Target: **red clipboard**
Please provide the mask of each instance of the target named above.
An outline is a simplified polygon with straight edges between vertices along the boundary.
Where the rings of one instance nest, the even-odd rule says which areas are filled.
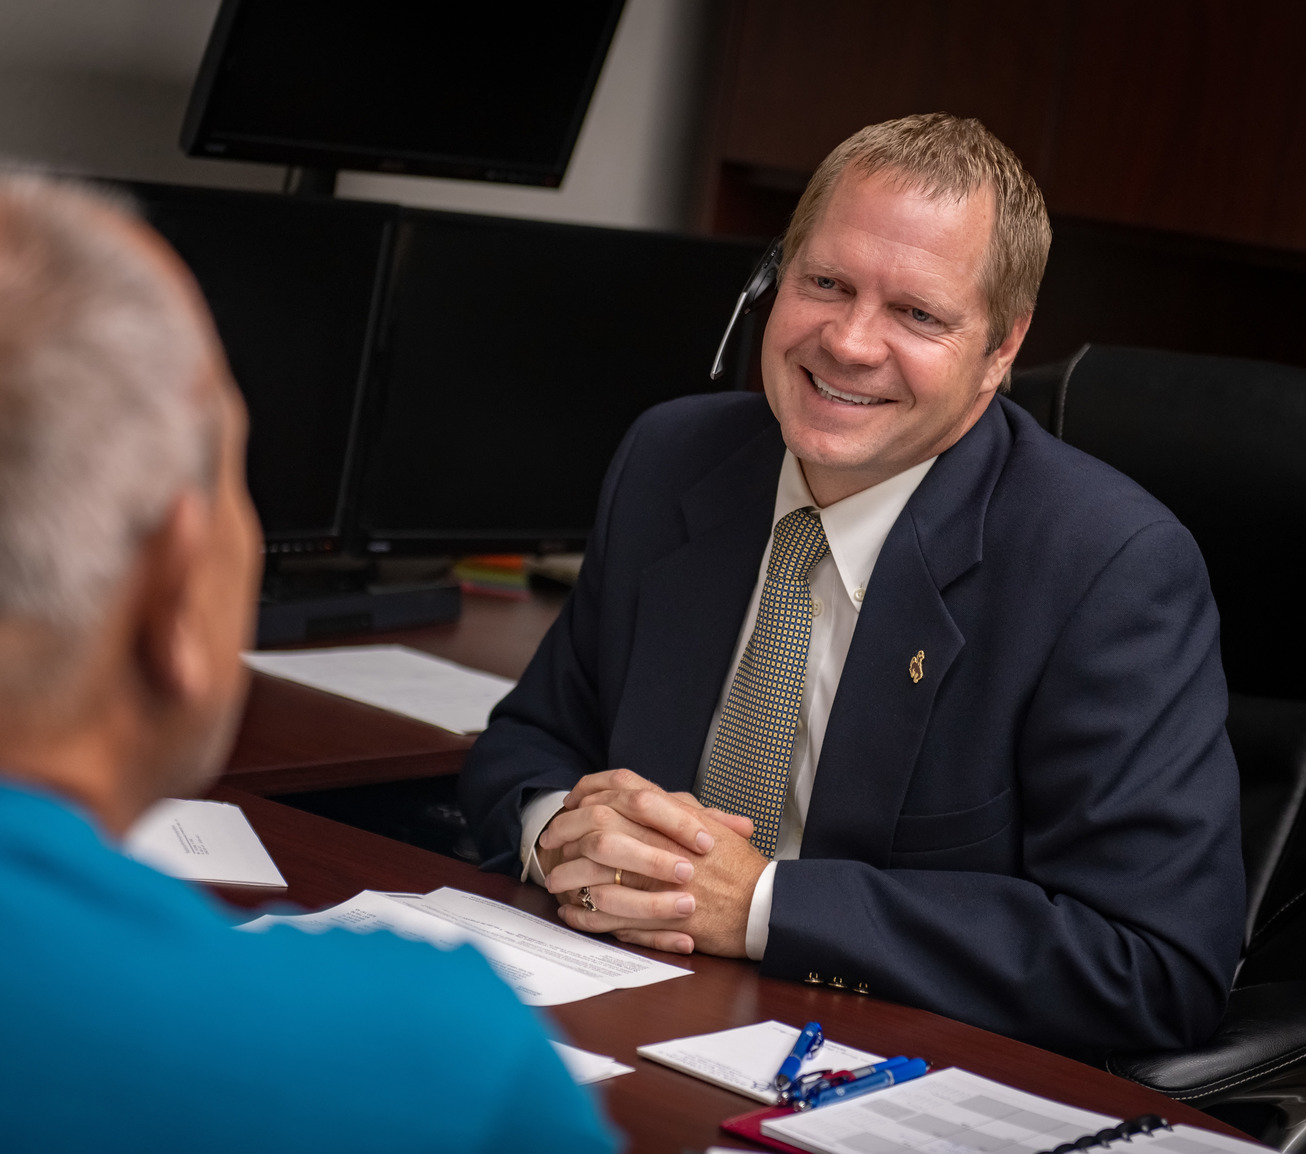
[[[808,1154],[799,1148],[763,1134],[761,1130],[762,1121],[792,1114],[795,1110],[790,1106],[775,1106],[756,1110],[728,1118],[720,1123],[721,1129],[754,1143],[788,1154]]]

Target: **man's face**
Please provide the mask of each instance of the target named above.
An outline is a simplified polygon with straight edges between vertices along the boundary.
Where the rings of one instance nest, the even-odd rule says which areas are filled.
[[[763,340],[762,363],[765,391],[788,446],[800,460],[813,497],[823,506],[885,480],[949,448],[975,423],[993,397],[1018,349],[1027,323],[1022,321],[999,349],[986,355],[988,312],[979,277],[993,221],[992,195],[984,191],[959,202],[893,186],[891,172],[865,176],[849,171],[841,175],[804,247],[794,257],[779,288]]]

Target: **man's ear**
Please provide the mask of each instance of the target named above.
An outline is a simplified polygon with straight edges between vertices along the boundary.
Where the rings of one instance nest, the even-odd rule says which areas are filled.
[[[202,591],[203,564],[209,517],[208,503],[198,491],[186,490],[174,501],[160,525],[149,535],[139,555],[137,616],[138,658],[145,683],[153,692],[169,700],[194,700],[206,694],[213,678]]]
[[[985,375],[985,393],[1008,388],[1011,366],[1019,351],[1032,320],[1032,314],[1027,314],[1016,320],[1007,336],[999,347],[993,352],[991,366]]]

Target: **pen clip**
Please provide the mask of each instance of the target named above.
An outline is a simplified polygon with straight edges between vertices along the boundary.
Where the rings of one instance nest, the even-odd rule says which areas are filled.
[[[797,1034],[789,1053],[782,1063],[773,1081],[774,1088],[783,1094],[798,1077],[801,1065],[819,1050],[825,1041],[820,1022],[810,1022]]]
[[[807,1072],[792,1080],[778,1095],[779,1104],[784,1105],[804,1099],[813,1087],[828,1079],[836,1077],[844,1072],[837,1072],[830,1069],[821,1069]]]

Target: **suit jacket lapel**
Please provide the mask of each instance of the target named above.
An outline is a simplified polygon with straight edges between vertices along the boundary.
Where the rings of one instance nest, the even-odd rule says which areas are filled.
[[[610,745],[613,765],[625,765],[673,790],[690,790],[770,532],[777,480],[784,450],[777,426],[754,438],[682,497],[686,542],[645,569],[641,575],[637,615],[626,682]]]
[[[870,580],[829,719],[809,807],[802,856],[855,858],[883,868],[888,865],[894,832],[938,689],[966,641],[945,604],[944,589],[982,559],[983,526],[987,505],[1010,448],[1010,431],[996,401],[969,433],[937,460],[890,532]],[[923,652],[919,682],[911,676],[912,659]]]

